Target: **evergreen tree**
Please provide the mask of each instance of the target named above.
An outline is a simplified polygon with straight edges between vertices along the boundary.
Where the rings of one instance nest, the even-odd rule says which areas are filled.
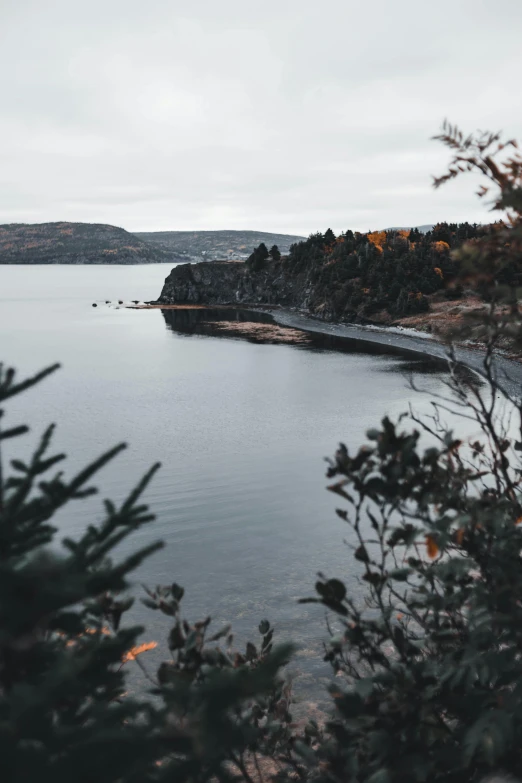
[[[252,253],[247,260],[246,264],[247,263],[253,271],[258,271],[262,269],[265,265],[269,257],[269,253],[266,246],[263,241]]]
[[[78,539],[67,537],[58,546],[57,528],[52,521],[55,513],[95,493],[89,481],[126,446],[120,443],[68,480],[54,468],[64,461],[64,454],[49,455],[53,426],[46,429],[30,460],[12,459],[12,476],[0,471],[0,779],[6,783],[72,783],[146,783],[150,781],[192,781],[230,780],[231,768],[242,769],[247,751],[253,764],[256,750],[270,756],[288,739],[290,716],[279,708],[285,683],[275,675],[291,650],[287,647],[271,651],[273,630],[265,620],[260,626],[261,642],[259,649],[249,643],[244,654],[221,651],[218,640],[228,635],[229,627],[207,638],[210,619],[190,624],[179,615],[183,589],[175,584],[149,591],[145,603],[174,622],[167,638],[172,657],[160,666],[153,680],[155,698],[126,695],[127,663],[156,644],[138,642],[142,627],[122,627],[122,618],[134,601],[124,594],[131,572],[163,544],[152,543],[113,564],[108,558],[119,544],[154,519],[140,499],[158,465],[152,467],[120,506],[105,500],[103,521],[90,525]],[[0,367],[0,404],[35,385],[56,369],[56,365],[18,384],[13,370]],[[1,428],[0,443],[5,449],[11,440],[27,433],[26,425]],[[278,712],[281,730],[277,736],[267,730]]]
[[[281,260],[281,254],[277,246],[278,245],[273,245],[269,252],[270,257],[276,262]]]
[[[153,542],[113,565],[107,558],[116,545],[153,519],[139,499],[158,466],[154,465],[119,507],[106,500],[104,520],[98,525],[91,525],[79,539],[64,538],[61,550],[55,543],[57,531],[51,520],[58,510],[93,493],[90,479],[125,447],[121,443],[68,480],[54,468],[64,460],[64,454],[49,455],[53,426],[46,428],[32,457],[28,461],[12,460],[13,475],[0,475],[0,765],[2,780],[51,781],[136,780],[152,771],[161,751],[157,740],[150,732],[150,717],[156,710],[134,698],[122,696],[125,690],[122,659],[137,643],[140,627],[120,628],[121,617],[131,606],[132,600],[111,597],[128,587],[128,574],[162,544]],[[14,371],[0,367],[0,403],[30,388],[56,369],[56,365],[17,384]],[[27,433],[27,426],[16,426],[0,431],[0,443],[5,446],[10,439]]]
[[[334,244],[336,240],[336,237],[332,229],[328,228],[325,233],[324,236],[324,244],[328,246],[330,246]]]

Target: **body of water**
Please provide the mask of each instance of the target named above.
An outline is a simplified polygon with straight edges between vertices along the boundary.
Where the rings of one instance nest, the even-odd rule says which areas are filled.
[[[302,646],[297,660],[302,684],[315,682],[326,672],[319,657],[311,657],[326,629],[321,608],[297,603],[298,598],[312,595],[317,571],[342,578],[354,588],[353,561],[343,542],[350,530],[333,512],[339,503],[326,489],[324,457],[333,454],[340,440],[353,450],[363,442],[365,431],[387,414],[394,416],[405,410],[412,395],[404,375],[405,363],[398,357],[328,349],[259,344],[180,331],[160,310],[134,310],[114,305],[119,301],[156,299],[171,265],[117,266],[49,266],[0,266],[0,359],[26,374],[59,360],[64,368],[40,386],[13,400],[8,407],[7,423],[29,422],[33,433],[16,443],[16,456],[28,452],[36,436],[50,421],[59,424],[54,447],[69,454],[69,471],[80,467],[120,440],[128,441],[130,447],[98,477],[102,497],[76,503],[60,515],[60,527],[71,537],[100,516],[101,498],[121,499],[151,464],[159,459],[163,466],[145,497],[158,520],[140,532],[126,549],[160,538],[168,544],[142,567],[138,578],[152,585],[176,581],[186,587],[185,611],[193,620],[210,613],[217,622],[231,621],[240,638],[256,637],[257,624],[266,616],[275,626],[278,639],[294,639]],[[156,613],[141,609],[136,616],[150,627],[146,638],[163,642],[168,627]],[[422,385],[435,393],[442,390],[443,376],[439,373],[424,374]],[[419,411],[430,403],[426,395],[415,399]],[[408,358],[408,371],[425,369]]]

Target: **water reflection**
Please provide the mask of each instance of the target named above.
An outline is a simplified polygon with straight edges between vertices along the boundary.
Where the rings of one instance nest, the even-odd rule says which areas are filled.
[[[400,362],[383,365],[380,369],[386,372],[398,372],[409,374],[436,375],[447,371],[447,363],[445,359],[421,355],[416,351],[391,343],[382,343],[358,338],[280,327],[281,331],[288,333],[285,339],[277,340],[268,328],[264,334],[263,329],[249,329],[248,324],[279,328],[271,313],[260,311],[229,307],[199,308],[165,309],[161,311],[168,329],[178,334],[207,336],[244,339],[256,343],[271,342],[283,342],[294,345],[301,350],[310,350],[319,352],[331,351],[372,356],[392,355],[398,358]]]

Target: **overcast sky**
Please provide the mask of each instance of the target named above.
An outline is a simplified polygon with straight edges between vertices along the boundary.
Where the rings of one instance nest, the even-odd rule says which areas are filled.
[[[522,140],[521,70],[522,0],[189,0],[0,0],[0,223],[66,220],[115,224],[131,230],[249,229],[304,234],[331,226],[335,231],[430,223],[439,220],[488,220],[470,179],[433,191],[430,176],[444,171],[449,151],[430,139],[446,117],[464,129],[500,129]]]

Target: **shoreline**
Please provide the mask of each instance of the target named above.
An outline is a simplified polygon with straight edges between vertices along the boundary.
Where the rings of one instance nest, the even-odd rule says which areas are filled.
[[[447,362],[448,356],[446,345],[435,338],[405,334],[379,327],[323,322],[306,315],[287,310],[277,310],[270,313],[280,325],[348,339],[363,344],[386,346],[400,353],[427,357]],[[507,390],[511,394],[520,396],[522,392],[522,363],[498,354],[495,357],[495,367]],[[475,349],[457,346],[455,352],[458,361],[478,373],[482,372],[484,354],[479,348]]]
[[[435,338],[422,332],[417,335],[410,332],[402,334],[398,327],[382,327],[370,325],[356,325],[324,321],[296,311],[275,306],[248,304],[212,305],[160,304],[156,300],[142,305],[131,306],[132,309],[223,310],[231,309],[264,313],[271,316],[276,324],[284,329],[296,330],[302,332],[342,338],[355,342],[363,351],[365,345],[374,350],[379,347],[393,353],[434,359],[440,361],[447,361],[448,356],[446,346]],[[495,368],[508,393],[519,397],[522,392],[522,363],[498,354],[495,358]],[[455,351],[457,360],[481,375],[483,364],[483,353],[480,349],[458,346]],[[273,342],[269,338],[265,342]]]

